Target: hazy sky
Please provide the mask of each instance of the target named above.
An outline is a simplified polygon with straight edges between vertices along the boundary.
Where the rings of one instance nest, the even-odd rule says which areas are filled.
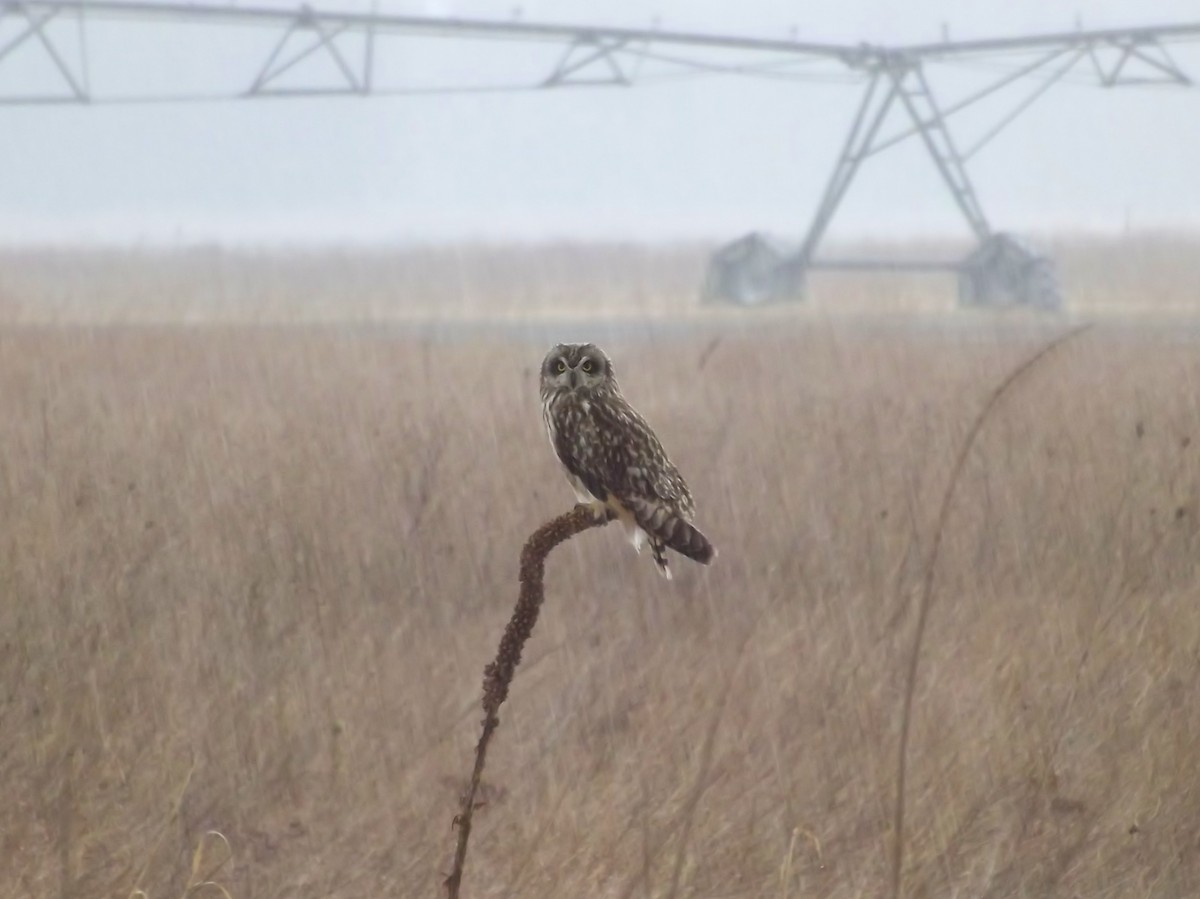
[[[624,88],[594,88],[520,93],[78,107],[0,107],[0,241],[322,240],[732,237],[755,227],[797,238],[806,227],[854,110],[860,85],[707,78]],[[972,175],[994,226],[1014,230],[1200,227],[1200,91],[1156,88],[1109,90],[1067,84],[1056,88],[970,162]],[[901,42],[939,39],[944,22],[954,38],[1073,28],[1078,14],[1086,27],[1200,20],[1195,0],[953,2],[949,0],[802,2],[775,0],[674,0],[389,2],[383,11],[508,18],[519,4],[523,19],[641,25],[658,16],[661,27],[783,37],[794,27],[803,40]],[[101,95],[169,88],[192,91],[247,87],[278,36],[261,28],[123,27],[92,23],[88,50],[90,83]],[[870,161],[850,192],[831,233],[839,237],[966,233],[920,145],[913,142]],[[496,84],[531,80],[548,72],[562,48],[484,46],[388,39],[378,46],[379,84]],[[0,63],[0,95],[54,87],[49,65],[35,44]],[[1024,82],[954,123],[964,146],[1028,94],[1034,85]],[[995,76],[990,62],[930,69],[940,94],[949,100]],[[1200,79],[1200,46],[1172,48],[1176,59]],[[303,78],[333,78],[331,62],[316,57]],[[75,25],[55,33],[72,53]],[[0,21],[0,47],[18,25]]]

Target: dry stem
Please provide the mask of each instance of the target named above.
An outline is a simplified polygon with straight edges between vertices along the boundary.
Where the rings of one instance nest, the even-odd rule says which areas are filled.
[[[499,722],[497,711],[506,698],[524,646],[536,623],[544,597],[544,568],[547,555],[558,545],[589,528],[606,525],[612,516],[597,519],[589,507],[579,504],[572,510],[544,524],[529,537],[521,553],[519,598],[500,642],[495,659],[485,668],[482,705],[485,713],[471,780],[461,799],[460,810],[454,821],[458,831],[458,841],[452,870],[445,883],[450,899],[458,899],[476,795],[483,771],[488,744]]]
[[[901,899],[903,856],[903,839],[907,759],[912,707],[921,649],[932,602],[936,565],[954,493],[967,459],[979,434],[994,409],[1010,388],[1056,349],[1091,328],[1092,324],[1085,324],[1049,342],[1011,371],[991,393],[973,422],[960,448],[942,499],[930,555],[925,570],[916,626],[909,658],[898,748],[896,794],[893,822],[893,847],[891,881],[891,899]]]

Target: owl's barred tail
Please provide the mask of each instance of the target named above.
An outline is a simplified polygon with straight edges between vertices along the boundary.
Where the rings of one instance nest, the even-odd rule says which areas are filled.
[[[688,521],[664,507],[659,506],[649,509],[634,509],[638,524],[651,536],[653,543],[664,545],[689,558],[702,564],[710,564],[716,554],[716,550],[703,533]],[[655,559],[661,569],[666,573],[665,559],[656,551]]]
[[[707,564],[711,563],[716,554],[715,548],[702,532],[693,525],[678,518],[674,518],[676,535],[668,538],[664,534],[664,541],[666,545],[683,555],[702,564]]]

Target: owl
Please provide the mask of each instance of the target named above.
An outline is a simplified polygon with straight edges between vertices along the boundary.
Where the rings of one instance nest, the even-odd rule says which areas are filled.
[[[588,504],[598,518],[611,511],[625,527],[636,551],[647,542],[659,572],[668,579],[672,578],[665,552],[666,547],[703,564],[709,564],[717,553],[712,544],[693,524],[694,502],[688,487],[649,425],[621,394],[609,357],[593,344],[558,344],[546,356],[541,367],[540,388],[543,416],[550,443],[580,503]]]

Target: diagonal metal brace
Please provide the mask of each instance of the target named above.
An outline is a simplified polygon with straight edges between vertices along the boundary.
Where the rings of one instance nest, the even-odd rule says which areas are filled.
[[[1171,84],[1189,87],[1194,83],[1190,76],[1172,59],[1165,45],[1152,35],[1136,35],[1131,37],[1107,39],[1103,45],[1119,51],[1116,59],[1107,68],[1101,59],[1094,43],[1089,43],[1088,50],[1093,66],[1102,86],[1107,87],[1153,84]],[[1126,68],[1131,59],[1156,72],[1157,76],[1128,74]],[[1156,49],[1159,55],[1152,55]]]
[[[965,161],[957,146],[919,62],[903,67],[889,67],[888,74],[913,123],[919,130],[920,136],[953,198],[978,240],[982,241],[990,235],[991,230],[965,166]]]
[[[629,38],[606,38],[590,34],[585,34],[577,37],[569,44],[553,71],[540,86],[545,88],[574,85],[629,85],[631,81],[615,56],[631,42]],[[603,61],[608,71],[608,77],[578,77],[578,73]]]
[[[304,6],[280,37],[246,93],[251,96],[285,92],[271,89],[272,83],[304,61],[324,50],[334,62],[346,83],[346,89],[336,92],[353,93],[364,93],[367,89],[368,65],[363,66],[364,77],[360,78],[348,62],[335,41],[350,26],[347,21],[330,28],[309,6]],[[313,32],[313,40],[301,48],[285,56],[283,52],[293,36],[302,31]]]
[[[872,151],[872,146],[896,97],[895,89],[889,90],[877,105],[876,96],[884,74],[878,68],[872,73],[833,171],[830,177],[801,249],[797,255],[802,267],[811,261],[824,234],[862,162]]]
[[[7,43],[0,47],[0,61],[12,54],[18,48],[29,40],[60,13],[59,8],[53,8],[35,19],[31,12],[22,5],[6,5],[0,9],[0,14],[11,9],[18,9],[24,16],[27,22],[26,27]]]
[[[62,12],[62,7],[55,5],[39,16],[22,3],[9,3],[4,5],[3,11],[16,10],[24,17],[27,23],[26,27],[7,43],[0,48],[0,62],[31,40],[36,39],[42,46],[69,89],[74,100],[85,103],[89,101],[88,93],[46,31],[46,26]]]

